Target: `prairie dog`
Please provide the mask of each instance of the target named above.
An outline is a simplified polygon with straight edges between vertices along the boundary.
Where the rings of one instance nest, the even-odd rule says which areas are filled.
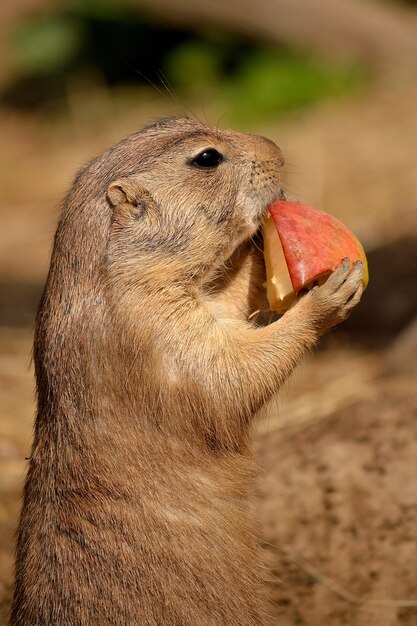
[[[263,137],[218,130],[186,118],[171,118],[152,125],[122,142],[81,169],[65,201],[55,239],[49,275],[37,317],[34,350],[38,406],[34,438],[19,529],[12,625],[96,626],[100,625],[251,626],[269,623],[262,582],[265,574],[254,531],[252,493],[256,467],[249,438],[254,414],[278,390],[302,356],[326,330],[340,322],[360,299],[362,267],[340,267],[323,286],[312,290],[278,321],[261,329],[247,321],[263,294],[263,255],[252,241],[271,202],[279,197],[282,156],[278,146]]]

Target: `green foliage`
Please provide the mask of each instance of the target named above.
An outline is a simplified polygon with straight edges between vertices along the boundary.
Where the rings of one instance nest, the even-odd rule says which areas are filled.
[[[191,40],[173,49],[166,59],[165,68],[168,76],[173,85],[187,93],[191,93],[196,92],[202,88],[209,88],[216,85],[221,79],[223,74],[222,65],[222,57],[219,51],[209,41],[199,40]]]
[[[363,84],[366,78],[365,71],[354,63],[334,63],[282,47],[270,48],[229,40],[207,37],[204,41],[199,40],[189,41],[175,48],[168,57],[166,65],[166,72],[173,85],[186,96],[198,94],[200,99],[209,98],[214,91],[230,112],[233,119],[240,122],[260,117],[279,114],[309,105],[324,98],[335,97]]]
[[[14,46],[16,62],[21,72],[30,75],[36,74],[41,75],[61,71],[73,62],[83,43],[85,33],[81,23],[75,21],[59,15],[51,15],[46,17],[31,20],[23,24],[14,34]]]
[[[248,57],[239,69],[236,77],[229,89],[229,98],[232,103],[235,117],[240,120],[286,112],[311,104],[324,98],[339,96],[364,82],[364,72],[354,64],[336,64],[308,56],[287,51],[266,49],[257,51]]]
[[[314,58],[309,54],[279,46],[273,48],[226,33],[203,33],[198,36],[183,30],[175,29],[152,22],[130,5],[124,4],[123,0],[62,0],[51,7],[49,11],[27,21],[16,31],[13,43],[19,74],[3,95],[3,99],[15,105],[42,107],[48,98],[65,101],[68,82],[87,71],[89,77],[96,76],[110,86],[125,83],[142,84],[147,81],[160,84],[162,71],[180,98],[197,98],[203,106],[213,100],[221,107],[229,111],[232,118],[239,122],[282,113],[306,106],[324,98],[337,96],[363,83],[365,76],[363,69],[347,64],[334,64],[331,60]]]

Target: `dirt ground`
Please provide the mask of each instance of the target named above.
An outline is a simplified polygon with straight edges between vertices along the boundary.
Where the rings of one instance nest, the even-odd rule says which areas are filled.
[[[417,331],[414,320],[417,310],[417,155],[412,130],[417,127],[415,111],[416,88],[383,95],[369,94],[334,110],[325,105],[307,117],[287,120],[285,124],[257,129],[280,141],[289,157],[287,176],[295,195],[334,212],[356,230],[369,251],[371,281],[366,297],[342,331],[329,337],[314,354],[306,358],[285,389],[260,419],[255,438],[261,466],[258,504],[259,534],[271,572],[269,587],[274,622],[283,626],[417,626]],[[94,118],[81,119],[76,112],[87,110],[82,100],[74,109],[73,125],[48,129],[48,125],[9,116],[0,121],[0,208],[3,227],[0,232],[0,626],[5,625],[12,578],[14,537],[27,456],[29,452],[34,408],[32,368],[30,362],[33,315],[44,278],[59,202],[77,167],[104,147],[149,120],[149,108],[129,116],[113,102],[106,123],[94,109]]]
[[[275,580],[270,581],[270,594],[277,625],[323,625],[370,626],[417,625],[417,487],[416,483],[417,449],[416,437],[417,389],[411,377],[386,376],[377,370],[383,365],[383,355],[374,355],[363,360],[358,355],[346,357],[331,352],[310,360],[303,374],[321,378],[319,390],[304,396],[303,404],[310,416],[295,406],[293,416],[289,404],[285,425],[263,432],[258,439],[258,448],[265,474],[261,481],[259,510],[265,548]],[[339,370],[334,380],[329,381],[329,367]],[[324,405],[333,389],[333,407]],[[350,369],[361,363],[355,373]],[[355,377],[363,383],[356,385]]]

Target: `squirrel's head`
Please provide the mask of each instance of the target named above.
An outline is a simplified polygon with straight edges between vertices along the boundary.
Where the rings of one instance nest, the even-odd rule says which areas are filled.
[[[273,142],[263,137],[215,129],[187,118],[171,118],[152,125],[118,145],[110,154],[114,176],[107,189],[107,198],[113,213],[107,259],[116,266],[128,262],[128,271],[138,277],[170,281],[204,281],[213,271],[227,260],[238,246],[256,233],[270,203],[280,196],[280,169],[284,163],[281,151]],[[117,172],[117,159],[122,166]]]

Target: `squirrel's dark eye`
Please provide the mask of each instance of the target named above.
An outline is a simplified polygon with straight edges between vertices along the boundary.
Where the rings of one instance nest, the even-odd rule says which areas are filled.
[[[203,168],[213,168],[218,166],[223,159],[223,157],[217,150],[213,149],[206,149],[194,158],[191,162],[192,165]]]

